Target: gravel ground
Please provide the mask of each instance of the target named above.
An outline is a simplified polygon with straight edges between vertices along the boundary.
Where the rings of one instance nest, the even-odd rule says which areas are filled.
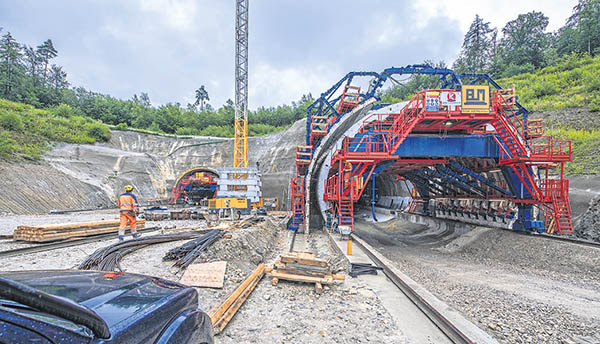
[[[357,225],[357,232],[389,258],[397,263],[398,267],[443,300],[494,335],[502,343],[600,343],[600,338],[595,337],[600,327],[600,250],[566,243],[521,235],[507,231],[480,227],[449,242],[440,237],[441,245],[433,245],[429,242],[420,244],[414,239],[412,244],[390,245],[390,240],[381,240],[381,235],[410,237],[415,234],[414,225],[407,224],[397,221],[393,231],[382,234],[381,229],[375,233],[372,226],[364,222]]]
[[[324,292],[320,295],[315,293],[313,284],[307,284],[284,281],[280,281],[277,286],[272,286],[267,275],[260,283],[230,324],[216,339],[215,343],[286,343],[290,342],[311,343],[406,343],[401,332],[381,303],[376,293],[358,279],[348,279],[344,282],[324,287]],[[345,263],[330,250],[327,235],[321,231],[310,235],[304,245],[298,241],[293,249],[311,249],[318,257],[328,259],[341,269]],[[278,238],[278,251],[288,250],[290,232],[283,229]]]
[[[584,239],[596,241],[600,241],[600,197],[596,196],[590,201],[589,206],[587,210],[582,216],[576,228],[575,234],[579,237]]]
[[[326,287],[321,295],[314,293],[314,285],[282,281],[276,286],[272,286],[269,277],[265,276],[226,329],[214,339],[216,343],[285,343],[289,342],[314,343],[405,343],[402,332],[382,304],[375,291],[366,286],[360,279],[351,279]],[[228,261],[223,289],[198,288],[201,309],[206,311],[221,301],[261,262],[272,263],[282,250],[287,250],[291,233],[278,227],[276,218],[270,218],[249,228],[231,230],[232,238],[219,240],[200,256],[195,262]],[[110,240],[68,248],[3,259],[1,270],[69,269],[76,268],[85,258],[96,250],[116,242],[116,238]],[[178,281],[182,274],[172,267],[173,262],[163,262],[162,257],[169,249],[181,245],[183,241],[154,245],[138,250],[122,259],[121,265],[126,272],[147,274]],[[2,223],[0,234],[10,234],[17,224],[54,223],[106,219],[117,215],[110,211],[56,215],[10,216],[10,223]],[[343,270],[348,267],[346,261],[331,251],[326,234],[319,231],[309,237],[305,245],[320,257],[330,259],[337,268]],[[163,221],[149,222],[148,226],[172,226],[205,228],[205,221]],[[0,242],[3,250],[26,245],[22,243]]]

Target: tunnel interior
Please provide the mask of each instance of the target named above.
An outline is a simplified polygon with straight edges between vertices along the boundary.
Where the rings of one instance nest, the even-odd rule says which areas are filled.
[[[215,169],[202,167],[197,167],[185,171],[177,180],[173,188],[170,203],[171,204],[204,205],[208,199],[216,197],[218,173]]]

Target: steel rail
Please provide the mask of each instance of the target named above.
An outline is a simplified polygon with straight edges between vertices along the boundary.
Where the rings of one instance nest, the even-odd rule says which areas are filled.
[[[83,244],[92,243],[106,240],[108,238],[114,238],[116,237],[115,233],[108,233],[77,239],[67,239],[67,240],[32,246],[2,251],[0,251],[0,258],[29,254],[59,249],[68,247],[77,246]],[[146,228],[139,228],[137,232],[144,233],[152,232],[161,229],[160,227],[150,227]]]
[[[386,264],[381,260],[379,258],[380,253],[371,251],[363,240],[354,233],[351,236],[353,241],[358,244],[375,264],[382,267],[385,275],[421,310],[453,343],[460,343],[473,344],[474,342],[470,339],[429,303],[412,288]]]

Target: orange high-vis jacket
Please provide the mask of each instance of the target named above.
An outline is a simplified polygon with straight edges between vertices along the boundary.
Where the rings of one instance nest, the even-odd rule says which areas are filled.
[[[132,193],[128,192],[121,194],[118,199],[118,204],[120,211],[131,211],[138,212],[138,205],[136,197]]]

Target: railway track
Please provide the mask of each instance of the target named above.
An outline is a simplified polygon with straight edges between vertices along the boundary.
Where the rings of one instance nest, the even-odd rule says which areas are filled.
[[[375,264],[383,268],[384,273],[394,285],[400,289],[446,336],[451,342],[459,344],[471,344],[477,342],[470,338],[462,331],[450,320],[446,317],[434,306],[423,297],[404,280],[400,275],[395,272],[393,267],[386,263],[387,259],[354,233],[353,232],[352,237],[353,242],[359,246]]]
[[[0,258],[10,257],[14,256],[23,255],[53,250],[85,244],[97,242],[115,238],[115,233],[108,233],[94,236],[76,239],[72,239],[44,244],[2,251],[0,251]],[[160,227],[150,227],[146,228],[138,229],[138,232],[143,233],[149,233],[161,229]]]

